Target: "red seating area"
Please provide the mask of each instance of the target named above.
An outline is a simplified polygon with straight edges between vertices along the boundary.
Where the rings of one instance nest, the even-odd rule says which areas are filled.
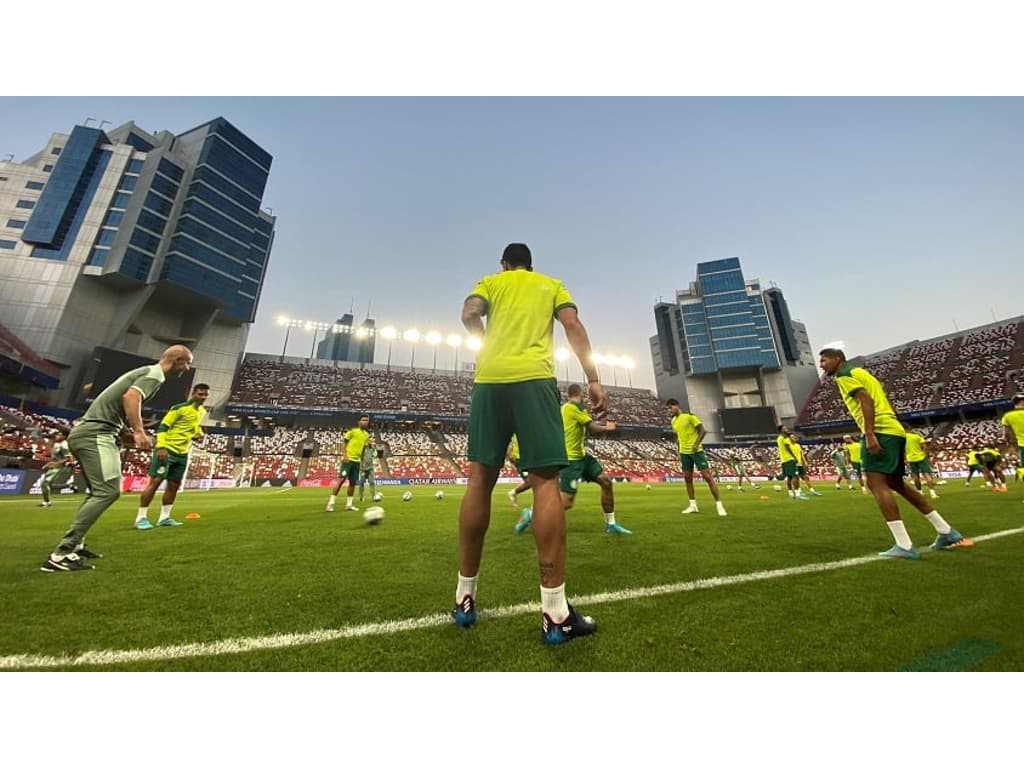
[[[910,344],[896,350],[868,357],[861,364],[885,385],[894,408],[902,415],[937,408],[952,408],[1011,397],[1024,383],[1024,324],[1016,319],[951,336]],[[797,425],[802,426],[850,419],[831,378],[822,378],[812,392],[798,418]]]

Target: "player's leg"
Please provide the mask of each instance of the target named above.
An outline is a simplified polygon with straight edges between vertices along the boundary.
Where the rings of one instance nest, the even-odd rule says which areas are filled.
[[[593,476],[593,482],[597,483],[601,492],[601,505],[605,522],[605,532],[618,534],[629,535],[631,531],[618,524],[616,520],[614,508],[614,483],[597,460],[588,455],[585,460],[588,464],[587,472],[584,477]]]
[[[684,454],[680,453],[680,461],[682,470],[688,499],[688,506],[681,510],[681,514],[686,514],[695,513],[699,511],[693,478],[695,463],[693,454]]]

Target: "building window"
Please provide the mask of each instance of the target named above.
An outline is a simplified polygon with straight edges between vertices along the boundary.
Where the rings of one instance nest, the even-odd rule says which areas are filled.
[[[26,222],[25,220],[13,219],[8,219],[6,226],[10,228],[19,229],[24,229]]]
[[[87,266],[104,266],[109,252],[108,249],[99,247],[94,247],[87,262]]]
[[[42,170],[47,173],[52,171],[52,170],[54,166],[51,164],[48,164],[44,165]]]
[[[32,210],[35,206],[35,201],[27,200],[18,200],[15,207],[19,208]]]
[[[143,159],[134,159],[129,162],[126,172],[136,174],[140,173],[143,165]]]
[[[12,240],[0,239],[0,249],[13,250],[16,246],[17,242]]]
[[[119,227],[123,219],[124,213],[123,211],[109,211],[104,221],[103,226],[115,227]]]
[[[26,189],[37,190],[42,190],[45,185],[43,182],[37,181],[28,181],[25,186]]]
[[[131,197],[131,193],[123,192],[115,195],[110,207],[113,208],[124,209],[126,208]]]
[[[62,147],[55,147],[51,150],[51,154],[56,155],[60,155],[62,151]]]
[[[134,190],[138,181],[138,177],[134,176],[126,176],[122,178],[118,189],[125,190]]]

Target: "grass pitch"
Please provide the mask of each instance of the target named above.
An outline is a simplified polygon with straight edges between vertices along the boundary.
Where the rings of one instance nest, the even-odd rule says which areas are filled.
[[[37,508],[38,498],[0,499],[0,617],[0,669],[387,671],[603,671],[1024,670],[1024,505],[1021,485],[999,495],[953,482],[940,489],[939,511],[966,536],[983,539],[972,548],[933,552],[926,549],[935,533],[916,511],[903,507],[905,521],[923,558],[912,563],[873,557],[893,543],[871,497],[819,483],[823,497],[796,502],[773,490],[722,491],[730,516],[718,518],[708,491],[698,489],[701,514],[682,516],[683,485],[615,485],[617,518],[633,536],[605,535],[596,486],[585,486],[569,519],[568,592],[572,601],[600,625],[597,635],[555,648],[539,642],[539,589],[533,536],[512,532],[518,517],[498,485],[479,585],[480,621],[470,630],[457,629],[446,616],[454,600],[457,565],[457,515],[463,487],[445,486],[445,500],[434,500],[435,487],[413,487],[413,501],[401,502],[402,487],[384,487],[386,518],[380,526],[365,526],[360,513],[323,511],[326,489],[253,489],[182,492],[173,514],[186,525],[141,532],[132,528],[138,496],[125,493],[88,535],[88,547],[104,554],[93,572],[49,574],[38,570],[72,518],[80,497],[58,496],[52,509]]]

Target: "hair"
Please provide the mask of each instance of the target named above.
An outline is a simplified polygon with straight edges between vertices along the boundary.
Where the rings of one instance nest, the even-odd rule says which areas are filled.
[[[785,425],[780,424],[777,428],[777,431],[781,433],[782,432],[786,429]]]
[[[370,415],[364,413],[359,415],[357,421],[364,419],[364,418],[368,420],[370,419]]]
[[[666,400],[665,404],[667,407],[670,406],[680,406],[679,401],[673,398],[670,398]]]
[[[568,396],[571,397],[581,396],[583,391],[581,385],[574,383],[568,386],[567,391]]]
[[[838,359],[845,362],[846,358],[844,351],[836,348],[824,348],[819,351],[819,357],[824,356]]]
[[[511,243],[503,250],[502,261],[506,262],[512,267],[523,267],[532,272],[532,255],[527,245],[523,243]]]
[[[198,390],[204,390],[209,391],[210,387],[207,383],[197,383],[192,388],[193,393]]]

